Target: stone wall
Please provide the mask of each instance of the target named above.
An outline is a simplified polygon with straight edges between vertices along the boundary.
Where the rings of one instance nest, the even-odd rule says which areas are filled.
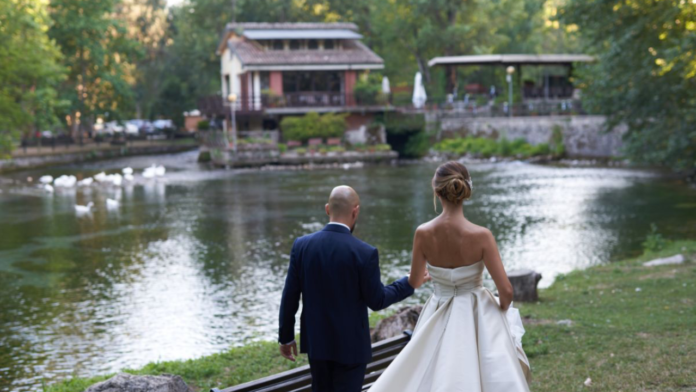
[[[557,126],[561,129],[567,154],[571,157],[606,158],[618,155],[622,144],[621,138],[625,130],[625,126],[608,133],[603,132],[603,125],[605,120],[604,116],[555,116],[533,117],[471,117],[459,116],[455,113],[431,113],[426,116],[426,121],[431,128],[437,128],[441,129],[440,138],[471,135],[481,137],[499,138],[505,136],[510,140],[521,138],[534,145],[549,142],[554,128]]]

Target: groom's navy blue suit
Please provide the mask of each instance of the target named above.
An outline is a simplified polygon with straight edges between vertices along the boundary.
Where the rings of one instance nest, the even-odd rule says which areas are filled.
[[[298,238],[292,248],[289,267],[281,302],[280,313],[279,343],[286,344],[294,340],[295,315],[299,306],[300,296],[303,304],[300,333],[300,352],[308,354],[313,378],[313,391],[318,392],[347,391],[359,391],[364,376],[365,366],[372,358],[367,308],[378,311],[411,295],[414,291],[405,277],[385,287],[381,282],[378,252],[376,248],[354,237],[345,226],[330,223],[321,231]]]

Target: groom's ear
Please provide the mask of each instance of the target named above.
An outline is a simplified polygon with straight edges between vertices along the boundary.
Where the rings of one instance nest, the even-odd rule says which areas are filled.
[[[356,219],[357,219],[358,215],[359,215],[360,207],[358,204],[353,210],[353,214],[354,214],[353,218]]]
[[[327,203],[325,206],[325,211],[328,217],[329,216],[330,216],[329,204]]]

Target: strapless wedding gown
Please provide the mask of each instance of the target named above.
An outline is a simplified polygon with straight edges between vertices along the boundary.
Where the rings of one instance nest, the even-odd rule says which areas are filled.
[[[528,382],[530,374],[528,360],[521,346],[521,336],[524,332],[518,310],[511,308],[507,313],[499,308],[499,304],[491,292],[482,286],[483,261],[472,265],[451,269],[427,265],[434,284],[434,292],[424,306],[411,340],[371,388],[369,392],[506,392],[529,391]]]

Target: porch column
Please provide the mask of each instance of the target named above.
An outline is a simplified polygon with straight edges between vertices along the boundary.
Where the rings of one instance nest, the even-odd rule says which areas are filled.
[[[344,83],[345,99],[345,105],[350,106],[355,106],[354,89],[357,79],[357,75],[356,71],[350,70],[345,71]]]
[[[271,91],[279,96],[283,96],[283,79],[281,71],[271,71],[269,78],[270,86],[269,86]]]
[[[261,108],[261,95],[260,76],[260,72],[256,70],[253,74],[253,83],[254,105],[254,109],[256,110],[260,110]]]

